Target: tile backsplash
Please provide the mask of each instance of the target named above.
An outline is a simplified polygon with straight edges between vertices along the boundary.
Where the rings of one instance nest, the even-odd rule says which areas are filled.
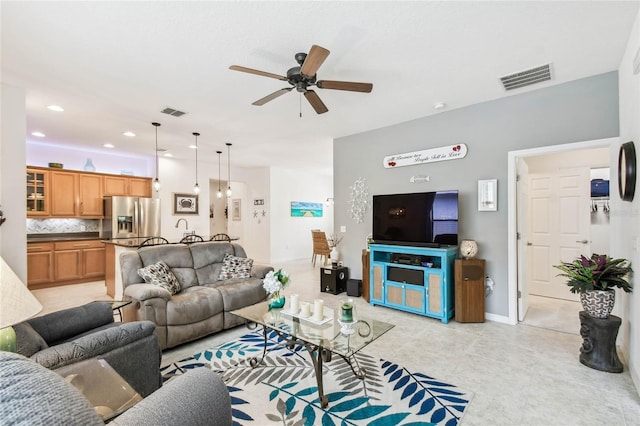
[[[82,232],[100,232],[100,220],[92,219],[27,219],[27,234],[61,233]]]

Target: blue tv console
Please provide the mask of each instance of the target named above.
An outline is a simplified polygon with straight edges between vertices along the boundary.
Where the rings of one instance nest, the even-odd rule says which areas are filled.
[[[372,244],[370,248],[370,302],[372,306],[379,305],[440,319],[443,323],[447,323],[454,316],[454,262],[457,257],[458,246],[451,246],[440,248],[434,248],[394,245]]]

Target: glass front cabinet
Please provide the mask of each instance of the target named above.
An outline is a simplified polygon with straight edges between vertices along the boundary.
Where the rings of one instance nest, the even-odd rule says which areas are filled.
[[[48,185],[49,172],[45,170],[31,169],[27,168],[26,175],[26,203],[27,217],[35,217],[49,215]]]

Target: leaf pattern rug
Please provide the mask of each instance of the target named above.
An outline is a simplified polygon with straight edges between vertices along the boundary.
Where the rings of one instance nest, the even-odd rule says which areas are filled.
[[[325,410],[320,407],[313,364],[305,348],[301,346],[288,347],[275,332],[269,332],[267,344],[267,354],[262,365],[252,369],[248,360],[262,355],[264,338],[261,330],[244,335],[238,339],[161,368],[164,382],[193,368],[210,368],[222,375],[231,395],[234,425],[284,425],[288,426],[339,425],[395,426],[400,425],[458,425],[473,394],[422,373],[409,371],[396,363],[374,357],[361,351],[356,356],[359,366],[367,371],[363,381],[354,375],[350,366],[341,357],[334,355],[331,362],[323,362],[323,379],[325,395],[329,398],[329,405]]]

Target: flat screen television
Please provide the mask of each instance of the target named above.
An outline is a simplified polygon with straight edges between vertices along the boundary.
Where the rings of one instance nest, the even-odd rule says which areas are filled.
[[[375,243],[438,247],[458,244],[458,191],[454,190],[418,193],[383,195],[373,195],[373,226],[372,237]]]

